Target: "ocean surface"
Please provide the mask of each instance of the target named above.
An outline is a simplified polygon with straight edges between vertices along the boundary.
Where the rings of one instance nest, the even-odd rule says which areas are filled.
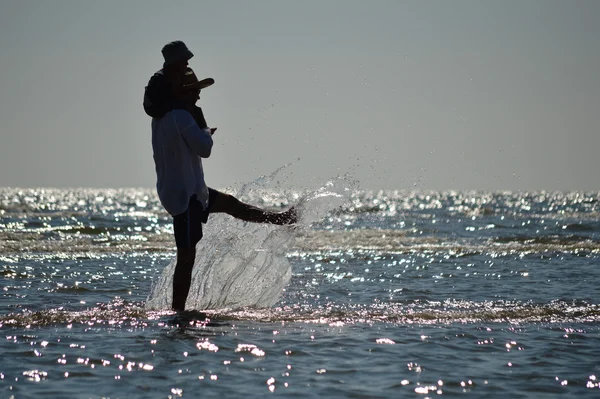
[[[253,205],[280,210],[297,203],[302,222],[293,228],[242,223],[226,215],[212,215],[205,226],[186,313],[170,312],[170,275],[175,254],[171,222],[152,189],[0,189],[0,286],[3,294],[0,312],[0,398],[190,398],[203,397],[424,398],[428,397],[533,398],[600,397],[600,193],[572,192],[481,192],[363,191],[341,179],[308,191],[273,190],[261,181],[232,192]]]

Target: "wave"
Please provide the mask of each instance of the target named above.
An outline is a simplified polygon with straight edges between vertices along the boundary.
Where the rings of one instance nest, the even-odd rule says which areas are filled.
[[[481,216],[492,215],[524,215],[546,217],[574,217],[580,219],[598,220],[600,212],[600,192],[551,192],[463,191],[361,190],[352,186],[351,200],[344,208],[353,213],[444,211],[448,214]],[[22,214],[39,213],[42,217],[54,213],[61,216],[61,212],[73,212],[77,215],[91,214],[98,215],[111,215],[115,213],[146,212],[156,215],[166,216],[166,212],[162,209],[155,190],[150,188],[106,189],[73,188],[69,189],[36,188],[32,189],[0,188],[0,215],[9,214],[15,216]],[[240,195],[242,200],[269,206],[288,205],[291,193],[298,198],[304,190],[288,190],[272,184],[268,186],[263,183],[269,180],[270,176],[262,177],[238,190],[225,190]],[[275,172],[280,180],[293,180],[285,175],[289,165],[285,165]]]
[[[595,231],[599,228],[598,227],[591,224],[579,223],[569,223],[565,225],[564,224],[563,230],[570,232],[591,232]]]
[[[587,245],[600,245],[600,243],[593,240],[588,237],[576,235],[547,235],[543,236],[535,235],[517,235],[513,236],[496,237],[492,239],[493,242],[502,244],[509,243],[536,244],[552,246],[558,246]]]
[[[80,311],[71,311],[61,308],[46,310],[4,314],[0,316],[0,328],[29,328],[66,325],[126,326],[141,327],[157,324],[162,325],[179,323],[183,320],[186,325],[194,325],[190,321],[196,321],[198,325],[210,325],[217,326],[235,322],[280,323],[299,323],[341,325],[347,324],[380,323],[401,325],[412,324],[426,325],[464,323],[542,323],[546,324],[567,323],[600,323],[600,305],[582,302],[572,303],[557,300],[546,304],[530,302],[496,301],[477,302],[461,300],[449,300],[442,302],[429,301],[402,304],[394,303],[383,303],[368,305],[353,305],[330,303],[321,306],[309,307],[300,304],[263,309],[249,307],[235,310],[227,309],[177,313],[170,311],[149,311],[144,303],[130,303],[120,300],[106,304],[100,304],[96,307]]]
[[[575,235],[554,235],[548,236],[522,235],[481,238],[462,238],[438,236],[413,236],[409,231],[384,229],[344,230],[312,230],[305,228],[292,232],[285,246],[288,256],[314,253],[348,251],[378,252],[387,254],[430,253],[459,253],[496,254],[500,252],[529,254],[554,252],[561,253],[573,253],[583,251],[596,253],[600,252],[600,242],[585,236]],[[52,236],[36,233],[14,233],[0,232],[0,253],[7,255],[42,254],[82,256],[93,254],[111,254],[122,255],[175,252],[175,244],[171,232],[142,232],[128,234],[105,234],[62,236]],[[211,230],[216,221],[223,229],[235,228],[239,237],[251,231],[262,235],[263,227],[256,230],[230,219],[219,223],[220,216],[213,216],[205,231],[207,236],[219,235],[219,231]],[[260,249],[262,245],[259,241],[245,244]],[[227,236],[220,239],[227,242]]]
[[[283,307],[276,309],[208,312],[208,316],[217,315],[219,319],[246,320],[254,320],[264,322],[297,322],[327,324],[343,323],[348,324],[376,322],[398,324],[439,324],[491,322],[496,323],[583,323],[600,321],[600,307],[595,304],[575,304],[557,301],[549,304],[542,304],[501,301],[478,302],[449,300],[443,303],[437,302],[419,303],[404,305],[394,304],[360,305],[351,307],[329,304],[323,308],[307,309],[300,306]]]

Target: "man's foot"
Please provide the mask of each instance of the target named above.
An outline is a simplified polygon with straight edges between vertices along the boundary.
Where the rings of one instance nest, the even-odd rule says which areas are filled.
[[[298,222],[298,213],[295,207],[291,207],[291,208],[284,212],[279,213],[278,215],[277,222],[275,223],[282,225],[297,224]]]

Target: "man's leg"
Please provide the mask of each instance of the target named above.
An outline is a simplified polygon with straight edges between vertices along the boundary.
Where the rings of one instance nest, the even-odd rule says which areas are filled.
[[[214,189],[214,199],[210,206],[210,213],[226,213],[234,217],[245,221],[259,223],[265,223],[281,225],[292,224],[297,223],[298,216],[295,208],[291,208],[287,211],[283,212],[273,212],[264,210],[242,202],[230,195],[219,192]]]
[[[174,227],[175,239],[177,247],[177,257],[175,269],[173,277],[173,295],[172,308],[177,311],[181,311],[185,309],[186,300],[191,286],[192,272],[194,266],[196,250],[196,244],[202,239],[202,227],[203,207],[199,202],[192,198],[186,211],[174,217]]]
[[[177,259],[173,279],[173,292],[172,309],[178,311],[183,311],[184,309],[191,284],[192,274],[195,258],[195,248],[194,246],[190,248],[177,248]]]

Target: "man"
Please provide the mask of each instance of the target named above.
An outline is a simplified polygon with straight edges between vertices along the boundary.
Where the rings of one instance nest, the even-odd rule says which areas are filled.
[[[202,238],[202,223],[206,223],[210,213],[225,213],[245,221],[283,225],[297,223],[296,209],[292,208],[285,212],[278,213],[263,210],[241,202],[232,196],[207,187],[204,178],[201,158],[208,158],[211,154],[213,143],[212,135],[216,129],[209,129],[200,108],[195,106],[202,89],[215,83],[211,78],[198,81],[193,71],[186,66],[181,75],[176,75],[192,56],[182,42],[175,42],[164,47],[171,46],[178,51],[162,50],[165,57],[165,65],[162,76],[153,75],[149,83],[149,87],[154,83],[154,89],[146,88],[144,107],[152,118],[152,144],[157,177],[157,189],[160,201],[167,211],[173,216],[174,232],[177,249],[177,260],[173,280],[173,294],[172,309],[177,310],[184,310],[191,283],[192,270],[194,265],[196,245]],[[157,86],[161,90],[154,90]]]

